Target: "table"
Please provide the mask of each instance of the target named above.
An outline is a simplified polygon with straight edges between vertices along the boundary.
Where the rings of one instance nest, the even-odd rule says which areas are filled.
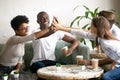
[[[37,73],[38,77],[45,78],[45,79],[60,80],[87,80],[91,78],[96,78],[100,77],[104,70],[101,68],[100,67],[96,70],[92,69],[92,66],[89,66],[85,69],[83,70],[79,67],[81,66],[73,65],[62,65],[61,68],[62,69],[58,71],[56,67],[57,66],[51,66],[38,69]]]

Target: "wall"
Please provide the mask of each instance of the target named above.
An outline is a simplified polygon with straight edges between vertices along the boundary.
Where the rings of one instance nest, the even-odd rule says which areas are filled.
[[[120,0],[114,1],[115,0],[111,0],[112,6],[112,8],[116,10],[120,13],[120,7],[118,7],[120,3]]]
[[[14,31],[11,29],[10,24],[10,20],[17,15],[25,15],[29,17],[30,21],[29,26],[30,24],[30,30],[32,30],[38,28],[38,26],[36,22],[36,17],[37,13],[44,10],[44,11],[48,12],[52,20],[53,15],[58,16],[58,17],[64,25],[69,25],[72,20],[76,15],[81,14],[85,10],[81,10],[82,9],[82,5],[86,5],[87,6],[91,9],[96,9],[94,8],[99,7],[99,10],[106,10],[113,9],[113,8],[117,10],[120,10],[116,7],[117,6],[113,4],[113,1],[116,3],[120,0],[98,0],[100,1],[96,0],[0,0],[0,19],[1,17],[0,22],[0,43],[5,43],[8,38],[12,35],[14,35]],[[78,5],[81,5],[81,8],[80,11],[77,11],[73,12],[73,8]],[[117,5],[119,5],[118,3]]]

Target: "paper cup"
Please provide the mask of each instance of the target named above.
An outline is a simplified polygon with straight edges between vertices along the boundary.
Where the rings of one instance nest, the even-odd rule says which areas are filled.
[[[61,49],[64,53],[66,56],[68,51],[68,46],[66,46]]]
[[[82,55],[78,55],[76,56],[77,64],[78,65],[80,65],[81,61],[83,61],[83,56]]]
[[[93,69],[98,69],[98,59],[92,59],[92,65]]]

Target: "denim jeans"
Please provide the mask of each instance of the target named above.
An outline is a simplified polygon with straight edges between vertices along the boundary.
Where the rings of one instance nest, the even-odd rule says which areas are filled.
[[[17,67],[15,66],[4,66],[0,64],[0,79],[1,77],[4,73],[11,74],[9,73]]]
[[[32,73],[36,73],[39,68],[50,66],[57,64],[55,63],[67,64],[65,63],[56,61],[46,60],[42,60],[44,61],[39,61],[32,64],[30,68]]]
[[[67,64],[65,63],[56,61],[46,60],[42,60],[44,61],[39,61],[32,64],[30,68],[32,73],[36,73],[39,68],[50,66],[57,64],[55,63]],[[39,78],[36,80],[45,80],[47,79]]]
[[[117,68],[116,68],[105,73],[103,75],[101,80],[120,80],[120,67],[119,67]]]

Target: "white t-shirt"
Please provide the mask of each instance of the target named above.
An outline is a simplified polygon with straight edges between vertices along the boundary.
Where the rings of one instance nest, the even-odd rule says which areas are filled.
[[[22,63],[22,59],[24,55],[24,42],[29,41],[35,39],[34,34],[26,36],[13,36],[9,38],[5,46],[4,47],[0,56],[0,64],[4,65],[5,66],[16,66],[18,62],[19,63]]]
[[[58,31],[54,33],[47,37],[45,37],[35,40],[33,40],[33,44],[34,54],[33,58],[31,62],[31,64],[38,61],[47,60],[55,60],[55,53],[54,55],[55,48],[57,41],[63,39],[63,38],[65,34],[63,31]]]
[[[106,39],[98,38],[99,42],[103,51],[106,53],[110,58],[113,59],[117,64],[120,64],[120,41],[119,40],[106,40]],[[94,34],[91,33],[91,32],[86,32],[82,30],[75,30],[75,29],[72,29],[71,32],[73,35],[76,35],[84,38],[87,38],[87,39],[95,40],[96,38]],[[118,65],[117,65],[118,66]],[[120,66],[120,65],[119,66]]]
[[[116,38],[120,40],[120,30],[114,23],[111,29],[112,34],[115,36],[116,36]]]

